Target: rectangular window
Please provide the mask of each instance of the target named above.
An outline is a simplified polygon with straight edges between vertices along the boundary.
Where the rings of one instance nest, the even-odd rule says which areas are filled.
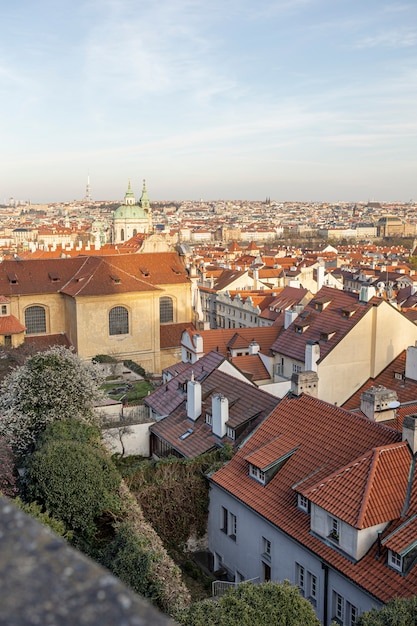
[[[230,531],[229,536],[235,541],[236,541],[237,531],[237,519],[235,515],[231,513],[230,514]]]
[[[235,439],[235,430],[232,428],[228,426],[227,429],[227,437],[228,437],[233,440]]]
[[[329,533],[328,538],[332,540],[334,542],[339,543],[340,533],[340,523],[338,519],[333,517],[329,517]]]
[[[249,466],[249,474],[259,482],[264,485],[266,480],[265,473],[266,472],[264,472],[255,466],[251,464]]]
[[[304,496],[300,494],[298,494],[298,507],[304,511],[307,512],[309,511],[309,500]]]
[[[262,553],[263,557],[269,560],[271,559],[271,541],[264,537],[262,537]]]
[[[390,566],[398,571],[402,572],[402,557],[397,553],[390,550],[388,554],[388,562]]]
[[[227,534],[228,530],[228,511],[225,507],[221,507],[221,530]]]
[[[300,592],[304,597],[305,594],[305,571],[304,567],[297,563],[296,564],[296,584],[299,588]]]
[[[308,587],[307,594],[308,598],[313,605],[314,606],[316,606],[317,598],[317,577],[311,573],[309,571],[307,581]]]
[[[292,372],[295,373],[301,373],[302,367],[301,369],[301,365],[296,365],[298,364],[293,363],[292,368]]]
[[[359,613],[357,607],[345,600],[345,598],[338,593],[334,591],[332,598],[332,611],[333,615],[332,619],[334,621],[342,626],[355,626],[357,623]]]
[[[7,313],[7,307],[6,305],[2,305],[1,309],[1,313],[2,315],[6,315]]]
[[[206,413],[205,418],[205,423],[209,425],[210,426],[212,426],[212,415],[210,413]]]

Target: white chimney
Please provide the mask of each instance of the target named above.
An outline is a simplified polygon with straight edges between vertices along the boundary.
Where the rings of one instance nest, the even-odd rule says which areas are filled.
[[[221,438],[226,435],[227,430],[226,423],[229,417],[229,403],[227,398],[221,394],[216,394],[212,396],[212,428],[213,434]]]
[[[376,290],[374,286],[372,285],[363,285],[360,290],[359,301],[363,303],[367,303],[370,299],[376,295]]]
[[[317,372],[317,363],[320,357],[320,347],[318,343],[310,340],[307,340],[305,348],[305,371],[310,371]]]
[[[417,345],[413,346],[409,346],[407,349],[406,354],[405,377],[413,380],[417,380]]]
[[[253,339],[249,345],[249,354],[252,355],[258,354],[260,349],[260,345],[254,340]]]
[[[199,381],[194,380],[194,375],[192,374],[191,380],[187,384],[187,417],[195,421],[200,417],[202,409],[202,392],[201,385]]]
[[[417,414],[412,414],[404,417],[402,429],[402,441],[408,441],[413,455],[415,455],[417,451]]]
[[[285,310],[284,323],[284,329],[287,329],[298,316],[298,312],[296,310],[292,309],[287,309]]]

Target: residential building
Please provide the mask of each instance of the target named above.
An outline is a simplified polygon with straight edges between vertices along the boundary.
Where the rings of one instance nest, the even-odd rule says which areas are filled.
[[[277,338],[272,347],[275,358],[274,381],[290,380],[293,374],[312,370],[318,374],[318,397],[332,403],[341,405],[370,378],[374,378],[396,357],[410,345],[414,345],[417,338],[417,326],[383,298],[374,296],[376,290],[372,287],[361,289],[360,295],[326,287],[322,288],[299,315],[294,311],[292,321]]]
[[[394,597],[415,595],[417,585],[416,549],[417,521],[416,483],[413,458],[416,452],[417,415],[404,419],[403,434],[362,415],[352,413],[303,393],[299,395],[289,394],[247,439],[228,464],[210,477],[209,547],[214,557],[214,569],[224,568],[229,580],[240,581],[253,579],[279,581],[286,579],[298,586],[302,595],[310,601],[324,626],[334,621],[345,626],[354,626],[360,614],[374,607],[379,608]]]

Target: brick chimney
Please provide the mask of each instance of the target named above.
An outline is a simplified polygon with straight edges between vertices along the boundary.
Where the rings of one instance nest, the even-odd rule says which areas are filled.
[[[226,423],[229,417],[229,403],[227,398],[221,394],[216,394],[212,396],[212,428],[213,434],[221,438],[226,435],[227,430]]]

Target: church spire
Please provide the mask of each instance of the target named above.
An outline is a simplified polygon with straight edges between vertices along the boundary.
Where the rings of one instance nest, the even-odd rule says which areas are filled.
[[[139,202],[142,208],[149,210],[150,210],[150,202],[147,193],[146,186],[146,182],[144,178],[143,180],[143,185],[142,194]]]

